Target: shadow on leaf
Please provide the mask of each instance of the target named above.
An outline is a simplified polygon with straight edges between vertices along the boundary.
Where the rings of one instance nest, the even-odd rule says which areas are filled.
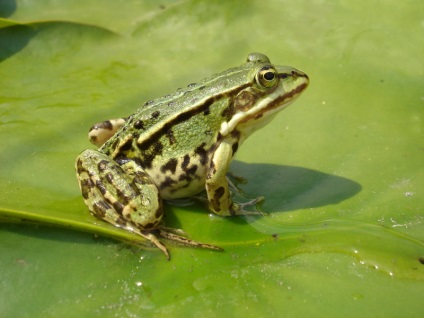
[[[357,182],[341,177],[301,167],[267,164],[250,164],[238,161],[234,161],[231,167],[231,171],[236,175],[247,179],[248,182],[242,186],[243,192],[245,192],[247,197],[256,196],[265,196],[265,201],[264,208],[266,212],[284,212],[336,204],[349,198],[360,192],[362,188]]]

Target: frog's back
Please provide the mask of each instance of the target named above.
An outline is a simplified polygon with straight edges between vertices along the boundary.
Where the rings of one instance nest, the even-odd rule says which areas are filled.
[[[173,93],[157,99],[147,102],[132,115],[127,120],[123,127],[99,150],[115,159],[123,157],[137,159],[139,164],[144,168],[151,168],[155,161],[160,165],[174,158],[181,158],[195,151],[203,153],[212,148],[217,141],[221,123],[228,120],[232,116],[231,100],[239,91],[252,84],[248,76],[250,67],[244,65],[240,67],[230,69],[194,84],[190,84],[184,89],[178,89]]]

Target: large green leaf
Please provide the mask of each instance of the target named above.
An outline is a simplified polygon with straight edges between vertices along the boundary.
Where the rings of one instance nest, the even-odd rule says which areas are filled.
[[[0,90],[1,132],[0,172],[1,260],[0,307],[5,317],[102,316],[271,316],[393,316],[418,317],[423,313],[424,271],[424,142],[423,123],[424,107],[422,83],[424,47],[422,21],[424,6],[418,2],[386,1],[384,5],[366,1],[162,1],[160,5],[155,1],[8,1],[0,1]],[[242,145],[232,171],[250,181],[240,186],[247,197],[264,196],[263,217],[222,218],[210,215],[202,205],[166,206],[166,225],[184,229],[193,239],[224,247],[222,253],[168,244],[172,258],[169,263],[158,250],[146,246],[141,239],[93,218],[82,202],[74,174],[74,161],[79,152],[90,146],[86,138],[87,129],[96,121],[128,115],[145,101],[242,62],[251,51],[265,52],[274,63],[291,65],[305,70],[312,82],[305,95]],[[129,245],[102,237],[106,236],[137,243]]]

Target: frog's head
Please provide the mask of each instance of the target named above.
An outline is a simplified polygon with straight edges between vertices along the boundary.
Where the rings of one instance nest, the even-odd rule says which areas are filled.
[[[235,129],[239,130],[246,137],[256,130],[267,124],[277,113],[291,104],[307,87],[309,83],[309,79],[307,75],[301,71],[291,67],[283,66],[275,66],[271,64],[267,56],[259,53],[250,53],[245,64],[246,70],[245,88],[239,92],[233,101],[233,115],[229,121],[224,123],[221,128],[221,134],[226,135]]]

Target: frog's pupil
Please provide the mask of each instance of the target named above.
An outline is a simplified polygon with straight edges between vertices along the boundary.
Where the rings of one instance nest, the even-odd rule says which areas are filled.
[[[275,78],[275,74],[272,72],[268,72],[264,74],[264,78],[269,81],[273,80]]]

